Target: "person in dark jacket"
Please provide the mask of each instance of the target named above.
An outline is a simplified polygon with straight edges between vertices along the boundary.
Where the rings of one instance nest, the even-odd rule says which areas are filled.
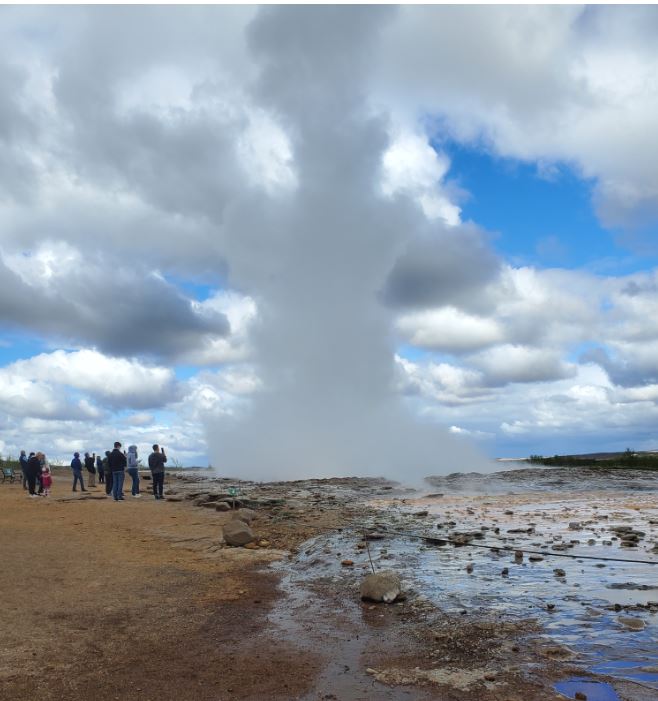
[[[92,456],[87,452],[85,453],[84,464],[86,469],[89,475],[88,478],[88,487],[96,487],[95,478],[96,471],[95,466],[95,452]]]
[[[124,500],[123,489],[123,484],[125,476],[125,470],[127,463],[126,455],[121,451],[121,442],[114,442],[114,448],[108,458],[109,468],[112,474],[112,494],[115,501]]]
[[[105,475],[105,491],[107,496],[110,496],[112,492],[112,483],[113,485],[112,473],[109,466],[109,461],[110,451],[105,451],[105,457],[102,462]]]
[[[20,451],[19,461],[21,469],[22,475],[22,485],[23,489],[27,490],[27,468],[28,458],[24,449]]]
[[[26,466],[26,475],[30,497],[38,497],[36,490],[36,486],[37,480],[41,473],[41,463],[37,454],[31,453]]]
[[[165,472],[165,465],[167,458],[163,447],[161,450],[158,444],[153,444],[153,452],[149,455],[148,462],[152,475],[153,489],[153,493],[156,500],[163,500],[163,492]]]
[[[81,491],[87,491],[84,486],[82,471],[82,463],[78,452],[75,452],[73,458],[71,462],[71,469],[72,469],[74,478],[72,491],[75,492],[77,491],[77,484],[79,480]]]
[[[105,484],[105,472],[104,468],[103,461],[99,454],[96,458],[96,467],[99,477],[99,484]]]

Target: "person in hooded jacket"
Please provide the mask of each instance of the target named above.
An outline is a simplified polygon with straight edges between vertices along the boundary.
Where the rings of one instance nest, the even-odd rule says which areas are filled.
[[[128,447],[127,462],[127,471],[132,480],[132,486],[131,491],[132,497],[137,498],[141,497],[139,488],[140,482],[138,468],[138,461],[137,446],[133,445]]]
[[[81,490],[83,492],[87,491],[84,486],[82,471],[82,463],[78,452],[75,452],[73,458],[71,462],[71,469],[72,469],[74,478],[72,491],[75,492],[77,491],[77,484],[79,480]]]

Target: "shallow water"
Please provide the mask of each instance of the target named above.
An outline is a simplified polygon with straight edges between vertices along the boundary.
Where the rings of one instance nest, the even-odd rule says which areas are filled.
[[[573,660],[585,671],[638,681],[658,690],[658,609],[641,608],[658,600],[658,555],[650,552],[658,538],[658,506],[656,480],[641,478],[643,489],[627,488],[639,478],[621,479],[616,474],[597,482],[590,474],[557,490],[536,483],[565,479],[562,475],[522,476],[515,481],[509,473],[492,479],[506,484],[507,493],[464,495],[464,478],[444,478],[440,496],[418,498],[401,497],[374,502],[381,508],[381,529],[387,537],[368,543],[375,569],[397,569],[405,581],[407,589],[431,600],[447,613],[496,614],[508,618],[539,620],[547,640],[567,645],[578,656]],[[360,579],[361,575],[340,566],[341,558],[353,559],[356,569],[369,570],[368,553],[357,548],[360,532],[345,532],[312,540],[293,566],[305,580],[319,577]],[[390,530],[448,538],[456,532],[477,531],[488,527],[474,544],[501,547],[499,552],[473,547],[434,546],[405,536],[391,535]],[[630,526],[645,533],[636,548],[622,547],[610,526]],[[572,546],[564,554],[646,560],[657,564],[600,561],[559,556],[563,553],[550,548],[566,543]],[[514,550],[518,548],[540,551],[544,560],[515,562]],[[633,619],[643,630],[632,630],[623,624],[624,617]],[[517,528],[534,528],[532,533],[508,533]],[[449,489],[450,480],[459,486],[454,492]],[[604,694],[605,686],[598,685],[595,693]],[[565,571],[563,577],[555,574],[556,567]],[[471,493],[474,476],[467,476]],[[428,516],[412,515],[427,509]],[[627,609],[614,611],[614,603]]]

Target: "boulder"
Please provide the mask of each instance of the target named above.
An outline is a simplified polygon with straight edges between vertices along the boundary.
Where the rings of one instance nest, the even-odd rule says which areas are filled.
[[[232,518],[234,519],[238,519],[248,524],[250,524],[256,518],[257,514],[256,512],[250,509],[245,508],[241,508],[233,513]]]
[[[233,519],[223,526],[223,531],[224,539],[227,545],[234,546],[243,546],[253,542],[256,538],[256,536],[248,525],[243,521],[239,519]]]
[[[180,502],[185,501],[183,497],[179,495],[170,495],[165,497],[165,500],[171,502]]]
[[[366,576],[361,583],[360,591],[362,599],[380,602],[392,603],[401,594],[401,585],[399,576],[394,571],[382,571],[377,573]]]
[[[225,512],[232,510],[231,509],[231,505],[223,501],[221,501],[214,504],[216,511]]]

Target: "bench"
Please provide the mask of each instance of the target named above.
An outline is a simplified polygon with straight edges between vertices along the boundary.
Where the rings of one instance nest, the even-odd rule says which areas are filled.
[[[2,480],[3,483],[8,480],[12,483],[15,481],[16,475],[12,467],[3,467],[2,470],[3,479]]]

